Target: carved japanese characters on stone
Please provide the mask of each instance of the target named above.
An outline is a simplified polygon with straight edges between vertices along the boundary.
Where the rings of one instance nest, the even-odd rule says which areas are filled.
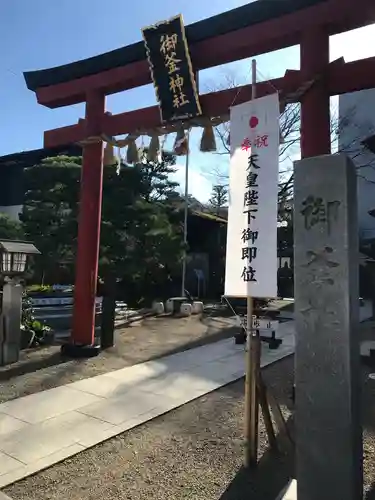
[[[300,211],[301,215],[304,217],[305,229],[310,230],[316,226],[325,226],[327,230],[328,234],[330,234],[333,226],[337,221],[338,217],[338,212],[340,205],[340,201],[335,200],[333,201],[327,201],[320,197],[316,197],[312,195],[308,195],[302,203],[302,207]]]

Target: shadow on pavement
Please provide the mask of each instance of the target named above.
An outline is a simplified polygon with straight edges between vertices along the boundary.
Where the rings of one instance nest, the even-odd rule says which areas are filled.
[[[154,356],[150,357],[144,361],[151,361],[175,354],[176,354],[196,348],[211,344],[223,340],[233,337],[235,331],[236,331],[234,327],[227,327],[217,332],[198,339],[184,344],[163,352]]]
[[[49,367],[54,366],[60,365],[69,361],[69,359],[61,357],[59,349],[58,351],[45,357],[46,358],[31,360],[21,360],[13,365],[4,369],[0,371],[0,381],[7,381],[15,377],[16,377],[31,373],[34,373],[38,371]]]
[[[7,381],[15,377],[33,373],[46,368],[59,366],[73,361],[72,359],[61,356],[59,346],[50,346],[47,348],[36,348],[27,353],[25,351],[21,352],[21,356],[20,361],[12,365],[0,368],[0,381]],[[123,363],[121,367],[129,366],[140,363],[154,360],[213,343],[233,336],[234,331],[232,327],[227,327],[213,333],[208,332],[207,335],[193,341],[178,345],[169,349],[162,345],[159,352],[156,354],[146,353],[138,359],[130,360],[127,362]],[[116,347],[101,352],[99,356],[98,360],[103,359],[103,356],[116,356],[120,354],[116,352]],[[85,363],[86,359],[75,359],[73,363],[77,366]],[[105,373],[111,371],[111,367],[108,370],[104,369],[101,373]],[[69,371],[72,368],[69,363]]]
[[[238,500],[248,498],[252,500],[275,500],[294,474],[294,454],[284,455],[270,451],[266,451],[259,463],[256,469],[252,470],[241,468],[237,473],[234,479],[220,498],[220,500]]]

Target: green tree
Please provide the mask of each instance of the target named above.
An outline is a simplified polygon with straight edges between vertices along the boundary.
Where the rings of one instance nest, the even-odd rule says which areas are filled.
[[[0,239],[23,240],[25,236],[21,222],[14,220],[4,213],[0,213]]]
[[[163,151],[160,157],[160,161],[153,162],[147,161],[147,149],[145,149],[141,157],[140,162],[137,166],[142,175],[143,193],[144,198],[148,201],[158,201],[178,195],[177,189],[179,185],[178,183],[170,180],[170,175],[176,172],[176,168],[173,167],[176,163],[176,157],[172,152]]]
[[[27,238],[34,242],[42,254],[36,261],[35,269],[40,280],[49,275],[51,280],[64,266],[71,269],[75,253],[77,234],[78,199],[81,170],[81,157],[60,156],[43,160],[41,164],[28,168],[24,170],[26,189],[23,210],[20,217]]]
[[[146,297],[150,290],[161,286],[176,269],[181,259],[182,245],[181,215],[168,201],[168,196],[175,189],[176,183],[171,183],[168,178],[173,158],[169,158],[167,162],[149,164],[144,161],[134,167],[123,165],[117,175],[115,166],[105,167],[104,172],[99,275],[103,276],[109,271],[124,279],[128,290],[132,292],[132,297]],[[39,263],[39,272],[47,277],[46,281],[54,279],[65,269],[71,282],[74,276],[74,262],[75,258],[78,226],[77,220],[81,167],[81,158],[59,157],[44,160],[41,164],[25,171],[27,188],[23,212],[21,218],[27,237],[35,243],[42,253]]]
[[[118,266],[122,271],[123,281],[131,295],[127,297],[127,301],[131,302],[131,296],[144,300],[163,295],[162,291],[170,279],[180,272],[181,268],[180,264],[182,255],[182,228],[179,222],[178,212],[176,216],[176,223],[171,222],[171,214],[167,206],[161,202],[150,202],[139,198],[132,208],[134,216],[129,218],[129,226],[127,242],[127,250],[119,263],[117,258]]]
[[[173,203],[178,196],[176,189],[179,183],[171,181],[169,175],[174,173],[175,155],[164,151],[159,162],[147,162],[147,151],[145,151],[139,164],[134,167],[124,167],[130,171],[137,172],[139,183],[136,190],[132,191],[137,193],[127,206],[123,204],[121,208],[113,201],[117,183],[116,178],[113,185],[105,184],[103,203],[101,259],[101,267],[104,273],[106,268],[115,268],[118,275],[123,277],[122,282],[126,295],[126,300],[130,303],[136,296],[138,301],[158,296],[171,278],[181,271],[182,245],[182,214],[180,208]],[[107,194],[111,197],[106,201]]]
[[[209,205],[211,210],[215,212],[218,216],[222,208],[226,206],[228,202],[228,187],[221,184],[217,184],[212,187],[212,191],[211,196],[209,200]]]

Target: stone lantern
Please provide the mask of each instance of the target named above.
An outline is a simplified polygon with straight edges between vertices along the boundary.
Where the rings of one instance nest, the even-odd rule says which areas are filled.
[[[2,297],[2,306],[0,328],[0,367],[12,363],[17,362],[19,358],[21,339],[22,296],[23,288],[21,281],[27,270],[28,259],[30,255],[40,254],[39,250],[30,242],[13,240],[0,240],[0,273],[3,278],[4,282]]]

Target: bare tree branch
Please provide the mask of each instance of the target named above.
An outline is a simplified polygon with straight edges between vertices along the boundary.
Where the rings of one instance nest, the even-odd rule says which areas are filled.
[[[287,165],[280,170],[280,180],[282,181],[279,185],[279,201],[283,200],[282,205],[285,205],[292,195],[293,181],[293,176],[291,170],[291,155],[298,153],[299,148],[300,130],[300,103],[290,104],[286,106],[280,117],[280,132],[282,139],[279,156],[281,164]],[[230,147],[228,139],[230,134],[230,125],[229,121],[215,127],[215,133],[217,138],[218,150],[215,154],[221,156],[230,154]],[[226,88],[235,88],[238,84],[238,77],[233,73],[224,74],[221,84],[215,83],[207,88],[208,91],[215,91],[222,90]],[[219,165],[210,168],[210,175],[220,184],[228,185],[228,171],[223,172]]]
[[[368,121],[360,121],[356,115],[357,111],[354,106],[344,117],[340,117],[337,109],[331,109],[331,140],[332,150],[345,153],[354,160],[357,166],[358,176],[371,184],[375,184],[375,180],[369,179],[366,175],[370,169],[375,169],[375,155],[370,153],[362,143],[365,138],[375,133],[375,126]],[[292,206],[293,186],[293,175],[292,170],[293,158],[299,153],[300,145],[300,103],[287,105],[280,116],[280,126],[281,140],[279,158],[281,168],[279,172],[280,176],[279,191],[279,212],[290,212]],[[221,157],[230,154],[230,147],[228,139],[230,132],[230,125],[228,121],[216,127],[215,131],[218,145],[218,150],[215,154]],[[223,75],[222,84],[213,83],[207,90],[216,91],[228,88],[235,88],[238,84],[238,79],[233,72]],[[228,185],[228,172],[217,164],[209,170],[208,175],[216,180],[217,184]],[[347,143],[342,145],[342,139],[348,126],[351,130],[351,140]]]

